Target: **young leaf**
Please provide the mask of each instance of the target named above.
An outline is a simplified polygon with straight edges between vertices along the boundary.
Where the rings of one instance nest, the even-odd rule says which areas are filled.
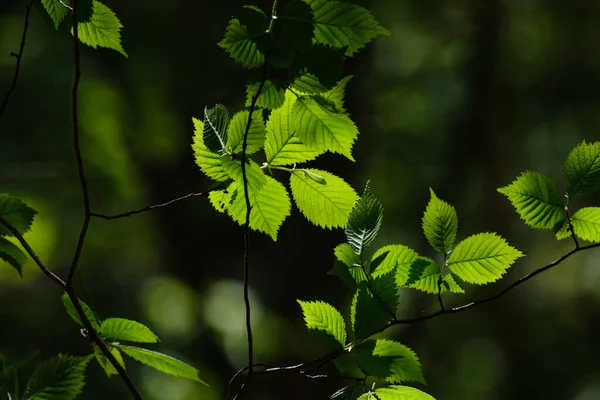
[[[192,118],[195,128],[192,147],[194,154],[196,163],[202,171],[205,174],[209,177],[218,181],[225,181],[230,178],[225,171],[221,163],[221,156],[212,152],[205,146],[203,137],[204,127],[204,123],[198,119]]]
[[[508,198],[527,225],[537,229],[553,229],[555,225],[562,220],[564,213],[563,201],[560,195],[557,187],[553,180],[548,176],[539,172],[527,171],[522,174],[515,182],[497,190]]]
[[[170,375],[190,379],[202,383],[208,386],[208,384],[199,378],[199,371],[195,368],[177,359],[167,355],[146,349],[127,345],[118,345],[117,347],[127,355],[136,360],[152,368]]]
[[[255,162],[250,160],[246,165],[246,176],[249,192],[259,192],[266,182],[267,177],[259,166]],[[237,183],[242,191],[242,198],[243,194],[244,184],[242,166],[240,160],[232,160],[226,156],[221,159],[221,164],[226,172],[233,181]]]
[[[455,208],[446,202],[440,199],[435,195],[434,191],[430,188],[431,197],[423,216],[422,225],[424,233],[430,245],[443,254],[450,252],[456,238],[458,225],[458,218]]]
[[[84,325],[79,316],[75,308],[68,295],[64,293],[61,298],[63,305],[65,308],[67,313],[71,319],[84,328]],[[100,329],[100,325],[93,311],[87,304],[80,300],[78,300],[87,318],[90,322],[93,328],[97,331]]]
[[[323,0],[304,0],[311,6],[314,16],[314,33],[316,42],[337,48],[343,48],[347,47],[346,55],[350,56],[363,47],[373,39],[380,36],[386,36],[390,35],[389,31],[380,26],[368,10],[356,4],[341,1]]]
[[[430,294],[437,294],[440,290],[439,285],[439,281],[441,274],[440,267],[434,260],[423,257],[418,257],[411,263],[408,273],[408,278],[402,286],[417,289]],[[445,274],[442,280],[441,291],[442,293],[448,290],[454,293],[464,293],[464,291],[453,278],[452,274]]]
[[[381,201],[372,194],[368,181],[363,194],[354,207],[349,216],[345,228],[345,232],[348,243],[360,258],[364,250],[372,244],[378,233],[382,223],[383,211],[383,207]]]
[[[352,152],[352,147],[358,135],[358,130],[355,124],[347,115],[336,110],[334,103],[332,107],[327,105],[330,101],[320,96],[300,96],[295,102],[292,109],[293,126],[297,133],[300,140],[307,145],[318,150],[325,151],[329,151],[341,154],[353,161]]]
[[[22,278],[22,268],[28,260],[27,256],[21,249],[11,242],[4,238],[0,236],[0,259],[6,262],[15,268]]]
[[[600,142],[588,143],[584,141],[571,151],[565,161],[563,168],[564,179],[567,192],[570,197],[591,195],[600,190]]]
[[[243,149],[243,141],[244,135],[248,121],[249,111],[245,110],[235,114],[232,118],[228,128],[228,137],[226,147],[228,153],[234,154],[236,153],[241,154]],[[265,126],[261,110],[256,110],[253,114],[249,130],[248,133],[246,154],[252,154],[258,151],[263,147],[266,133]]]
[[[409,269],[415,259],[417,259],[418,255],[415,251],[403,245],[387,245],[376,251],[372,258],[372,263],[381,257],[385,257],[372,272],[373,277],[385,274],[397,267],[396,278],[396,284],[400,286],[404,285],[409,275]]]
[[[466,282],[476,284],[484,284],[496,281],[501,278],[508,268],[519,258],[524,256],[523,253],[509,245],[506,240],[494,233],[481,233],[469,237],[462,241],[455,247],[448,260],[448,265],[452,272]]]
[[[267,109],[276,109],[282,106],[285,100],[285,92],[283,88],[274,83],[270,80],[266,80],[256,103],[256,106]],[[246,90],[246,101],[245,106],[250,107],[253,99],[257,94],[260,84],[258,83],[248,84]]]
[[[42,4],[44,8],[54,23],[55,29],[58,29],[59,26],[68,14],[67,8],[60,4],[59,0],[42,0]]]
[[[336,228],[344,225],[354,205],[358,199],[356,192],[344,181],[340,178],[328,172],[314,169],[307,170],[323,177],[327,183],[318,183],[312,179],[308,178],[300,171],[295,171],[291,174],[290,183],[292,194],[297,205],[300,210],[307,219],[314,224],[326,228]]]
[[[353,349],[359,368],[368,376],[373,376],[385,380],[390,383],[411,382],[417,382],[425,384],[420,362],[416,354],[410,349],[400,343],[390,340],[382,339],[384,340],[368,340],[358,345]]]
[[[589,242],[596,243],[600,243],[600,207],[586,207],[577,211],[571,218],[571,222],[576,236]],[[567,224],[565,224],[564,228],[556,234],[558,239],[561,239],[572,236],[570,230]]]
[[[123,26],[113,11],[104,4],[94,0],[92,8],[93,11],[91,17],[85,21],[78,23],[78,37],[81,42],[95,49],[101,47],[116,50],[127,58],[127,54],[123,48],[121,42],[121,38],[120,31]]]
[[[305,322],[308,329],[322,331],[330,335],[343,346],[346,344],[346,326],[343,318],[340,312],[334,307],[327,303],[320,301],[307,302],[305,301],[297,300],[301,307],[303,312]]]
[[[250,14],[254,12],[259,15],[261,12],[254,8],[250,8],[239,18],[248,17],[241,21],[237,18],[232,19],[227,27],[225,36],[221,42],[219,42],[219,46],[229,53],[233,59],[248,69],[254,69],[263,65],[265,58],[263,53],[259,49],[259,38],[267,33],[252,32],[256,21]],[[251,25],[249,30],[247,25]]]
[[[85,373],[85,369],[91,357],[75,357],[61,354],[39,365],[27,383],[23,399],[29,400],[68,400],[75,399],[81,392],[84,385]]]
[[[14,226],[19,233],[23,235],[29,230],[33,221],[34,217],[37,213],[36,211],[28,206],[19,199],[5,194],[0,194],[0,215],[9,223]],[[14,236],[12,232],[7,229],[3,224],[0,224],[0,236]]]
[[[334,250],[334,253],[337,259],[346,272],[350,274],[354,283],[352,286],[354,288],[355,284],[367,280],[367,277],[361,265],[361,261],[358,255],[354,251],[350,245],[346,243],[338,245]],[[334,269],[335,272],[335,266]]]
[[[266,124],[267,132],[265,144],[265,152],[268,165],[273,166],[282,166],[295,164],[313,160],[323,152],[304,145],[296,135],[291,118],[292,112],[292,108],[296,100],[295,95],[289,90],[285,92],[285,101],[282,107],[272,111]]]
[[[159,341],[158,337],[146,326],[138,322],[120,318],[108,318],[102,322],[99,331],[100,335],[104,338],[144,343],[155,343]]]
[[[108,377],[119,374],[115,368],[104,354],[97,345],[93,344],[94,356],[101,367],[105,372]],[[105,344],[117,361],[124,369],[125,365],[121,352],[116,348],[106,343]]]
[[[214,108],[210,108],[205,107],[204,113],[203,130],[203,143],[212,153],[219,153],[223,151],[227,142],[227,130],[229,123],[229,114],[227,108],[221,104],[217,104]]]
[[[291,207],[291,203],[287,191],[283,185],[273,178],[265,175],[265,183],[260,190],[256,192],[251,190],[249,192],[251,208],[250,217],[250,228],[268,234],[275,242],[277,239],[277,233],[286,218],[290,215]],[[242,225],[246,222],[246,203],[242,185],[234,182],[227,190],[231,193],[230,204],[227,208],[228,213],[232,219]]]
[[[405,386],[392,385],[376,389],[375,391],[366,393],[360,396],[357,400],[435,400],[435,398],[426,393],[414,388]]]

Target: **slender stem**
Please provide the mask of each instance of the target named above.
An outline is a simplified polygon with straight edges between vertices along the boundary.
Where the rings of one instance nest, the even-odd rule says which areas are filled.
[[[564,209],[566,218],[567,219],[568,227],[574,242],[576,248],[580,248],[580,245],[576,236],[575,233],[570,214],[569,210],[570,200],[569,194],[565,194],[565,199],[566,197]]]
[[[80,137],[78,115],[78,93],[81,74],[81,67],[79,47],[78,25],[77,12],[78,0],[72,0],[73,41],[75,71],[72,92],[72,114],[73,136],[73,144],[83,198],[84,208],[84,217],[77,244],[70,268],[67,281],[67,287],[71,287],[81,254],[91,218],[91,212],[89,192],[86,178],[84,168],[80,145]]]
[[[8,104],[10,98],[12,94],[16,87],[20,71],[21,63],[24,50],[25,46],[26,38],[29,26],[29,21],[30,13],[34,0],[31,0],[29,4],[26,7],[25,19],[23,31],[21,38],[20,47],[18,53],[12,53],[10,54],[16,58],[16,65],[14,74],[11,86],[10,86],[0,107],[0,118],[5,110]]]
[[[188,194],[160,204],[153,205],[147,206],[143,208],[130,211],[114,215],[107,215],[99,213],[91,212],[91,216],[94,217],[107,220],[110,220],[128,217],[145,212],[160,208],[166,207],[180,201],[196,197],[206,197],[213,190],[208,190],[204,192],[194,193]]]

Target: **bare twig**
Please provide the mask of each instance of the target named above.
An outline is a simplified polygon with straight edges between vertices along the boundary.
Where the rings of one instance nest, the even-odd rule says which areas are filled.
[[[196,197],[203,197],[207,196],[212,190],[208,190],[204,192],[195,193],[191,193],[163,203],[154,205],[147,206],[143,208],[126,212],[120,214],[112,215],[108,215],[92,212],[90,216],[102,219],[109,220],[123,218],[160,208],[166,207],[180,201]]]
[[[27,32],[29,27],[29,21],[30,13],[34,0],[31,0],[29,4],[26,7],[25,19],[23,31],[20,44],[19,52],[17,53],[12,52],[10,55],[16,57],[16,63],[15,72],[13,78],[12,83],[7,92],[0,108],[0,118],[5,110],[8,104],[10,98],[12,94],[16,87],[20,71],[21,63],[25,45]]]

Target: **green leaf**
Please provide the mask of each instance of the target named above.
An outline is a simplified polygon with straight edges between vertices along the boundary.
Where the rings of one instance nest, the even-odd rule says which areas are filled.
[[[246,176],[249,192],[258,192],[264,186],[267,177],[259,166],[255,162],[250,160],[246,165]],[[242,191],[241,194],[243,198],[243,195],[244,184],[242,166],[240,160],[232,160],[229,158],[225,157],[221,159],[221,163],[224,169],[232,180],[237,183]]]
[[[265,152],[268,165],[273,166],[279,166],[290,165],[307,161],[313,160],[323,152],[304,145],[296,135],[291,117],[292,115],[292,107],[296,101],[296,97],[289,89],[285,94],[285,101],[282,107],[272,111],[266,124],[267,132],[265,144]]]
[[[358,290],[352,305],[351,314],[355,336],[356,339],[365,338],[380,330],[389,322],[395,318],[398,300],[397,288],[395,282],[395,268],[386,273],[378,276],[369,281],[361,282],[358,286]]]
[[[326,228],[336,228],[344,225],[354,205],[358,199],[356,192],[342,179],[328,172],[314,169],[307,170],[321,176],[326,180],[325,184],[318,183],[312,179],[308,178],[300,171],[295,171],[291,174],[290,183],[292,194],[297,206],[305,217],[314,224]]]
[[[192,118],[195,128],[192,147],[194,154],[196,163],[200,168],[203,173],[209,177],[218,181],[225,181],[230,178],[225,171],[221,163],[221,159],[225,156],[220,156],[210,151],[204,144],[203,134],[204,130],[204,123],[198,119]]]
[[[329,304],[321,301],[306,302],[306,301],[297,300],[301,307],[303,312],[305,322],[308,329],[322,331],[330,335],[343,346],[346,344],[346,326],[343,318],[341,314],[336,308]]]
[[[250,112],[245,110],[235,114],[232,118],[228,128],[226,149],[228,153],[236,153],[241,154],[243,149],[243,140],[247,125]],[[247,138],[247,145],[246,154],[252,154],[260,150],[264,144],[266,133],[265,126],[261,110],[256,110],[253,114]]]
[[[537,229],[551,229],[563,219],[564,211],[563,201],[560,195],[557,187],[553,180],[548,176],[539,172],[527,171],[522,174],[518,179],[509,185],[497,190],[506,196],[511,202],[521,217],[527,225]]]
[[[455,247],[448,260],[448,265],[452,272],[466,282],[476,284],[484,284],[496,281],[501,278],[508,268],[519,258],[525,256],[522,252],[510,246],[505,239],[494,233],[481,233],[469,237],[462,241]]]
[[[411,387],[392,385],[376,389],[375,391],[366,393],[360,396],[357,400],[435,400],[432,396],[417,389]]]
[[[390,340],[382,339],[384,340],[368,340],[356,346],[352,351],[356,354],[356,358],[359,368],[368,376],[373,376],[385,380],[390,383],[413,382],[425,383],[419,359],[413,351],[400,343]]]
[[[59,0],[42,0],[42,4],[44,8],[54,23],[55,29],[57,29],[61,23],[69,13],[66,7],[60,4]]]
[[[439,282],[441,274],[440,266],[433,260],[425,257],[417,257],[412,263],[409,268],[408,274],[408,278],[401,286],[412,288],[431,294],[437,294],[439,291]],[[449,290],[454,293],[464,293],[464,290],[460,287],[451,274],[445,274],[442,280],[441,291],[443,293]]]
[[[231,193],[226,190],[214,190],[209,193],[208,197],[211,204],[217,211],[222,213],[226,213],[229,205],[232,199],[231,197]]]
[[[319,80],[314,74],[309,72],[305,69],[302,69],[296,76],[292,84],[292,88],[296,89],[304,93],[314,94],[321,93],[327,91],[327,89]]]
[[[317,96],[300,96],[293,105],[292,112],[293,125],[300,140],[310,147],[323,151],[329,151],[341,154],[353,161],[352,152],[352,147],[358,135],[358,129],[352,120],[345,114],[340,112],[333,107],[327,107],[328,100],[323,97]]]
[[[372,263],[380,257],[385,256],[379,264],[372,272],[373,277],[385,274],[397,267],[396,280],[396,285],[401,286],[408,280],[410,267],[418,255],[415,251],[403,245],[387,245],[376,251],[372,258]]]
[[[64,293],[61,298],[63,305],[65,308],[67,313],[71,319],[84,328],[84,325],[79,316],[72,302],[68,295]],[[93,328],[98,332],[100,328],[100,325],[93,310],[85,303],[79,299],[79,302],[87,318],[90,322]]]
[[[120,318],[108,318],[102,322],[99,332],[102,337],[111,339],[145,343],[155,343],[159,341],[158,337],[146,326],[138,322]]]
[[[346,224],[345,231],[348,243],[356,253],[361,257],[365,249],[369,247],[375,239],[381,227],[383,215],[383,207],[381,201],[372,194],[368,181],[362,196],[357,202],[349,216]]]
[[[286,218],[290,215],[291,207],[291,203],[287,191],[283,185],[273,178],[265,175],[265,184],[257,191],[250,190],[249,193],[251,208],[250,217],[250,228],[268,234],[276,242],[278,231]],[[241,225],[245,224],[246,216],[246,203],[242,184],[233,183],[228,189],[232,197],[230,200],[231,204],[227,207],[228,214],[237,222]]]
[[[233,59],[248,69],[254,69],[263,65],[265,60],[265,55],[259,49],[259,44],[261,37],[266,35],[266,32],[255,32],[257,20],[250,14],[254,12],[258,18],[261,12],[254,8],[249,8],[239,17],[244,19],[243,23],[239,18],[232,19],[229,23],[223,40],[218,45],[230,54]]]
[[[116,369],[100,349],[97,345],[93,344],[94,356],[101,367],[105,372],[108,377],[119,374]],[[109,344],[105,343],[105,344],[117,361],[125,369],[125,364],[121,353],[118,349],[113,346]]]
[[[4,261],[14,267],[17,271],[22,278],[22,268],[28,260],[27,256],[21,249],[11,242],[4,238],[0,236],[0,259]]]
[[[34,218],[37,213],[38,212],[28,206],[19,199],[5,194],[0,194],[0,215],[18,231],[22,235],[29,231]],[[0,236],[14,236],[12,232],[7,229],[3,224],[0,224]]]
[[[121,36],[120,32],[123,26],[113,11],[104,4],[94,0],[93,5],[91,18],[78,23],[78,37],[81,42],[95,49],[101,47],[116,50],[127,58],[127,54],[123,48],[121,42]],[[73,35],[73,30],[70,31]]]
[[[202,383],[208,386],[208,384],[199,378],[199,371],[195,368],[177,359],[165,354],[137,347],[124,345],[118,345],[117,347],[127,355],[136,360],[152,368],[170,375],[190,379]]]
[[[330,398],[330,400],[348,400],[352,398],[352,395],[357,386],[356,384],[354,385],[347,386],[345,387],[340,389],[333,394]]]
[[[227,109],[224,105],[218,104],[214,107],[209,109],[206,106],[204,111],[203,132],[203,143],[212,153],[220,153],[226,148],[228,127],[229,123],[229,114]]]
[[[313,36],[313,17],[311,8],[305,3],[299,0],[290,0],[283,3],[283,7],[280,7],[271,35],[271,46],[269,49],[269,63],[277,68],[288,69],[295,59],[303,56],[298,53],[311,47]]]
[[[305,0],[311,7],[313,11],[315,25],[314,29],[315,41],[330,46],[337,48],[343,48],[347,47],[346,55],[351,55],[363,47],[373,39],[380,36],[386,36],[390,35],[389,31],[380,26],[368,10],[356,4],[352,4],[348,2],[328,0]]]
[[[424,233],[430,245],[443,254],[447,254],[451,250],[457,235],[458,223],[458,218],[455,208],[446,202],[440,199],[435,195],[434,191],[430,188],[431,197],[423,216],[422,225]]]
[[[361,265],[361,261],[358,255],[357,255],[349,244],[345,243],[339,245],[334,249],[334,253],[339,263],[335,263],[338,265],[352,278],[352,283],[350,286],[355,289],[356,284],[368,279]],[[344,280],[345,274],[340,273],[339,276]],[[336,267],[334,265],[334,271],[336,271]]]
[[[344,103],[344,99],[346,87],[348,83],[352,78],[354,76],[350,75],[340,80],[333,88],[322,95],[326,99],[334,103],[338,110],[345,112]]]
[[[338,49],[328,46],[318,44],[314,44],[303,51],[294,61],[290,67],[292,71],[293,76],[309,72],[318,77],[318,81],[326,88],[332,88],[341,79],[343,75],[345,56],[345,49]]]
[[[266,80],[259,96],[256,102],[256,106],[267,109],[276,109],[282,106],[285,100],[285,92],[283,88],[270,80]],[[254,83],[248,85],[246,89],[246,101],[245,106],[250,107],[253,99],[257,94],[260,83]]]
[[[600,207],[586,207],[577,211],[571,218],[571,223],[576,236],[584,240],[594,243],[600,243]],[[557,233],[557,237],[559,240],[572,236],[568,224],[565,224],[562,230]]]
[[[567,192],[570,197],[591,195],[600,190],[600,142],[588,143],[583,141],[570,152],[565,161],[563,168],[564,179]]]
[[[75,399],[81,392],[84,385],[85,373],[86,366],[90,359],[89,357],[75,357],[61,354],[39,365],[27,383],[23,399],[29,400],[68,400]]]

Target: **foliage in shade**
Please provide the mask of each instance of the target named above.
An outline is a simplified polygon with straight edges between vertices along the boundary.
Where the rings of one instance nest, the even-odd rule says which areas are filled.
[[[570,151],[565,161],[563,167],[563,173],[566,190],[570,197],[591,195],[600,190],[600,142],[588,143],[585,140]]]
[[[346,342],[346,327],[345,322],[341,314],[336,308],[329,304],[321,301],[316,301],[310,302],[297,300],[301,307],[303,312],[305,323],[308,329],[322,331],[332,336],[340,345],[344,346]]]
[[[349,216],[345,228],[345,232],[348,243],[359,257],[362,257],[363,251],[371,245],[375,239],[381,227],[383,215],[383,207],[381,201],[375,197],[371,191],[369,183],[367,183],[362,196],[357,202]]]
[[[356,289],[356,284],[361,282],[367,280],[367,277],[362,266],[360,258],[348,243],[344,243],[339,245],[334,249],[334,253],[337,260],[332,271],[332,273],[343,279],[352,289]]]
[[[4,237],[0,237],[0,260],[2,260],[9,264],[16,269],[20,276],[22,276],[22,268],[28,260],[28,256],[18,247]]]
[[[247,126],[250,113],[246,110],[244,110],[235,114],[230,121],[227,133],[227,140],[226,149],[229,154],[242,153],[244,134]],[[261,110],[258,110],[253,113],[247,137],[247,145],[246,154],[252,154],[260,150],[264,144],[266,133],[265,126]]]
[[[571,222],[576,236],[581,239],[594,243],[600,243],[600,207],[586,207],[579,210],[571,216]],[[559,240],[573,236],[572,235],[568,225],[569,224],[564,224],[561,230],[556,235]]]
[[[327,89],[319,80],[314,74],[305,69],[298,74],[294,80],[291,85],[292,88],[301,92],[311,94],[316,94],[321,93],[327,91]]]
[[[256,20],[251,15],[252,11],[260,15],[260,11],[252,7],[248,12],[239,16],[249,18],[243,22],[236,18],[232,19],[227,27],[225,35],[219,46],[229,53],[232,58],[243,66],[249,69],[254,69],[263,65],[265,60],[264,53],[259,50],[258,40],[264,33],[249,32],[248,26],[244,22],[253,27]]]
[[[120,31],[123,26],[113,11],[104,4],[94,0],[92,8],[92,14],[90,18],[84,21],[78,22],[78,37],[81,42],[93,48],[101,47],[115,50],[126,57],[128,56],[121,43],[121,36]]]
[[[30,228],[37,211],[31,208],[19,199],[5,194],[0,194],[0,216],[14,227],[22,235],[29,231]],[[0,224],[0,236],[7,236],[12,237],[15,235],[2,224]]]
[[[351,321],[355,336],[358,339],[367,337],[379,330],[394,318],[398,300],[397,287],[395,283],[395,268],[385,273],[366,281],[360,283],[354,297],[351,307]]]
[[[146,349],[137,347],[119,344],[116,347],[130,357],[148,366],[157,370],[173,376],[190,379],[207,385],[199,376],[199,371],[195,368],[171,356]]]
[[[367,340],[353,348],[359,368],[368,376],[373,376],[384,380],[390,383],[412,382],[416,382],[425,384],[420,362],[416,354],[406,346],[393,340],[381,339],[383,340]]]
[[[379,388],[371,392],[366,393],[360,396],[357,400],[435,400],[433,397],[426,393],[412,387],[393,385],[390,386]]]
[[[229,117],[229,113],[226,107],[220,104],[218,104],[211,108],[205,107],[204,111],[203,128],[203,143],[212,153],[219,153],[223,151],[227,142],[228,127],[230,119]]]
[[[358,385],[350,385],[352,386],[347,386],[336,391],[330,398],[330,400],[342,400],[351,399],[353,393],[357,386]]]
[[[272,111],[266,125],[267,131],[265,145],[265,153],[267,162],[269,166],[282,166],[295,164],[313,160],[323,152],[309,147],[300,141],[293,126],[292,115],[292,108],[296,100],[296,98],[292,92],[288,90],[285,94],[285,101],[282,107]]]
[[[438,198],[432,189],[430,189],[431,198],[426,208],[422,221],[422,226],[425,236],[432,247],[445,255],[450,252],[456,238],[458,226],[458,218],[455,208],[446,202]]]
[[[507,243],[506,240],[494,233],[481,233],[469,237],[458,244],[454,249],[448,260],[448,265],[452,272],[465,282],[476,284],[484,284],[496,281],[501,278],[508,268],[519,258],[524,256],[524,254]]]
[[[68,400],[75,399],[81,392],[84,385],[85,370],[91,357],[75,357],[61,354],[39,365],[27,383],[24,394],[24,399],[29,400]]]
[[[82,327],[85,327],[79,316],[72,302],[67,293],[64,293],[61,298],[64,307],[66,311],[70,318]],[[94,312],[84,301],[78,300],[86,316],[93,328],[97,331],[100,329],[100,324]]]
[[[118,372],[105,355],[99,347],[93,344],[93,354],[95,358],[100,366],[104,371],[108,377],[119,374]],[[122,354],[118,349],[113,346],[109,344],[105,343],[106,346],[117,361],[125,370],[125,365]]]
[[[511,202],[521,217],[527,225],[537,229],[553,229],[556,225],[562,221],[564,214],[564,207],[562,198],[556,185],[550,177],[542,173],[531,171],[527,171],[509,185],[497,190],[506,196]]]
[[[307,170],[322,177],[326,183],[320,183],[307,176],[301,171],[295,171],[291,174],[290,183],[293,197],[299,209],[306,218],[315,225],[327,228],[336,228],[344,225],[353,207],[358,199],[356,192],[342,179],[328,172],[315,169]]]
[[[59,0],[41,0],[43,6],[46,11],[52,20],[56,30],[68,14],[68,9],[61,5]]]
[[[285,100],[285,89],[269,80],[266,80],[260,93],[257,99],[256,106],[261,108],[270,109],[276,109],[282,106]],[[253,99],[256,95],[261,84],[259,83],[248,84],[246,90],[246,101],[245,106],[250,107]]]
[[[159,341],[158,337],[146,326],[138,322],[121,318],[109,318],[102,321],[99,331],[100,335],[104,338],[144,343],[155,343]]]

